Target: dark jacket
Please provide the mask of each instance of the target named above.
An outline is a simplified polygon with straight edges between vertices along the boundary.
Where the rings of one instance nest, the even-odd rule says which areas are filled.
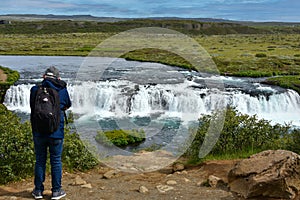
[[[60,116],[60,125],[58,130],[48,135],[41,134],[33,130],[33,136],[40,137],[45,137],[56,138],[60,139],[64,138],[64,115],[63,111],[71,107],[71,101],[66,87],[66,83],[64,81],[56,79],[50,78],[45,78],[42,82],[42,86],[46,87],[50,87],[54,89],[58,92],[60,100],[60,107],[61,111]],[[36,85],[31,88],[30,95],[30,107],[33,108],[35,98],[37,90],[39,86]]]

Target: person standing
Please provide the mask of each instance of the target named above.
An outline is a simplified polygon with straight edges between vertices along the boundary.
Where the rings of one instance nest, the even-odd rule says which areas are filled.
[[[44,184],[45,179],[46,163],[48,151],[49,148],[50,157],[51,171],[52,190],[52,195],[51,199],[56,200],[60,199],[66,195],[65,191],[63,190],[61,185],[62,173],[62,163],[61,158],[63,149],[64,133],[64,111],[71,107],[71,102],[66,85],[67,85],[60,77],[58,69],[54,67],[50,67],[45,71],[41,85],[37,85],[32,87],[30,93],[31,121],[34,145],[35,156],[34,181],[35,188],[33,189],[32,194],[35,199],[43,199]],[[58,127],[52,132],[46,134],[41,131],[41,127],[46,129],[46,126],[43,126],[42,123],[36,121],[36,116],[34,116],[37,108],[36,104],[37,100],[38,92],[39,88],[51,88],[55,90],[56,95],[58,94],[59,101],[59,106]],[[39,106],[42,111],[48,109],[41,106]],[[49,101],[44,96],[43,99]]]

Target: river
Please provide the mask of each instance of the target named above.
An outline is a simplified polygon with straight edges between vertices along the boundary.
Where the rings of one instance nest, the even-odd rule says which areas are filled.
[[[46,56],[0,56],[0,65],[19,71],[21,76],[20,80],[8,90],[5,99],[5,105],[11,110],[19,114],[23,119],[27,119],[30,111],[29,102],[29,91],[33,85],[42,80],[41,76],[47,67],[54,66],[60,69],[62,79],[66,81],[73,104],[71,111],[76,115],[76,128],[86,140],[94,141],[94,134],[89,134],[96,130],[121,129],[144,129],[147,134],[146,141],[137,148],[144,148],[155,145],[160,146],[165,144],[174,143],[167,148],[175,148],[186,136],[188,128],[197,125],[197,119],[204,114],[210,114],[215,110],[230,105],[235,107],[242,113],[257,116],[275,123],[291,123],[296,126],[300,126],[300,97],[295,91],[283,89],[278,87],[261,84],[261,79],[227,77],[223,76],[213,76],[196,72],[192,72],[179,68],[153,63],[129,61],[119,58],[92,58],[88,60],[84,57]]]

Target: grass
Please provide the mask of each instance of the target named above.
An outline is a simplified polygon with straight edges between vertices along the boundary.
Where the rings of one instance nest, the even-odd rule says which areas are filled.
[[[300,51],[300,44],[297,42],[300,38],[299,34],[257,34],[253,35],[227,35],[204,37],[196,37],[197,42],[203,46],[213,57],[218,66],[219,70],[222,74],[228,74],[236,76],[250,76],[251,72],[262,73],[263,76],[270,74],[268,76],[282,74],[282,75],[289,74],[299,74],[300,70],[298,57],[294,56]],[[265,57],[257,57],[257,55],[265,54]]]
[[[250,35],[237,34],[233,35],[196,36],[192,37],[212,56],[221,74],[226,74],[236,76],[251,76],[251,72],[260,73],[264,76],[281,75],[296,75],[300,73],[300,60],[299,56],[300,52],[300,46],[299,42],[300,38],[300,34],[280,34],[274,35],[260,34]],[[59,55],[82,56],[86,56],[100,43],[114,34],[100,32],[98,33],[73,33],[51,34],[0,34],[1,45],[0,48],[0,54],[5,55]],[[152,49],[147,51],[143,50],[134,52],[130,52],[122,56],[128,59],[144,61],[152,61],[189,68],[193,68],[190,64],[178,56],[171,55],[161,51]],[[264,54],[264,57],[256,56]]]

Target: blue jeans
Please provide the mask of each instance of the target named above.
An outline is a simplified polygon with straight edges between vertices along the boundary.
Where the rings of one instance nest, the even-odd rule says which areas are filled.
[[[35,167],[35,179],[34,177],[35,190],[43,192],[44,191],[44,187],[43,183],[45,180],[46,163],[47,159],[47,153],[49,147],[50,157],[51,170],[52,186],[52,192],[56,192],[60,190],[61,189],[62,169],[62,165],[61,158],[63,147],[63,139],[56,139],[45,137],[33,137],[36,160]]]

